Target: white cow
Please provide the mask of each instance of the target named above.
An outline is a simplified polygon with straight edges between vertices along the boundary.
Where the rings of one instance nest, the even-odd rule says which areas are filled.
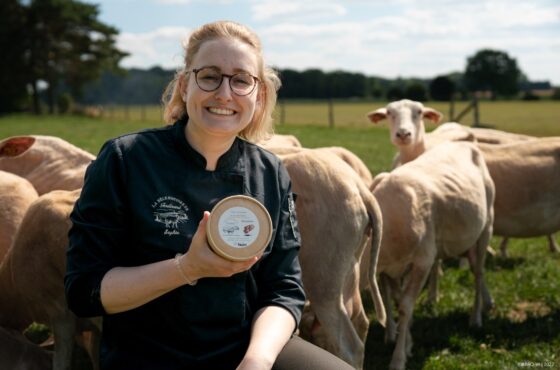
[[[373,193],[381,209],[383,220],[382,240],[378,260],[378,270],[381,274],[380,286],[387,312],[386,341],[396,340],[396,345],[390,365],[391,369],[404,369],[407,355],[411,354],[412,342],[410,327],[414,304],[436,261],[441,258],[457,257],[468,254],[475,277],[475,296],[470,324],[476,326],[482,326],[482,312],[493,304],[485,284],[483,274],[486,247],[492,235],[494,187],[480,150],[473,144],[461,142],[442,143],[415,160],[401,166],[390,173],[384,173],[375,178]],[[391,297],[397,298],[399,318],[397,329],[392,317]]]
[[[542,233],[543,229],[553,230],[553,227],[540,227],[550,223],[546,212],[549,208],[543,206],[541,201],[533,205],[529,202],[519,203],[518,199],[525,199],[523,194],[528,188],[540,193],[540,183],[535,181],[520,182],[522,179],[549,178],[556,165],[553,151],[545,155],[552,158],[534,167],[535,159],[525,159],[520,156],[511,156],[502,147],[507,144],[493,145],[482,143],[512,143],[509,145],[518,145],[530,157],[538,157],[540,149],[535,138],[529,136],[502,132],[488,129],[472,129],[456,123],[445,123],[431,133],[426,134],[423,119],[424,117],[438,124],[442,117],[441,113],[418,102],[407,100],[401,100],[367,113],[369,118],[374,124],[386,118],[390,121],[391,141],[400,150],[394,164],[410,162],[428,150],[443,142],[451,140],[481,141],[478,146],[482,151],[490,174],[495,184],[496,196],[494,234],[506,237],[502,243],[502,253],[504,255],[508,237],[549,235],[550,249],[553,251],[558,249],[549,233]],[[438,269],[434,269],[430,284],[429,301],[434,303],[437,299]],[[537,167],[543,170],[538,174],[546,177],[532,176]],[[515,224],[523,224],[521,230],[506,226]],[[518,209],[517,215],[508,211],[515,205]],[[523,214],[526,218],[523,223],[519,221]],[[543,197],[552,195],[541,192]],[[553,167],[546,167],[545,163]],[[536,209],[541,209],[538,214]]]

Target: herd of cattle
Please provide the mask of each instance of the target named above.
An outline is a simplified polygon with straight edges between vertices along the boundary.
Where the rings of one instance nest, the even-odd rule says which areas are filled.
[[[466,256],[475,277],[474,299],[470,325],[482,326],[482,314],[494,305],[484,279],[484,263],[491,235],[502,235],[501,254],[507,254],[507,238],[548,236],[551,251],[559,251],[552,234],[560,228],[560,138],[538,138],[495,130],[465,127],[456,123],[444,123],[430,133],[425,133],[424,118],[439,124],[442,114],[411,100],[402,100],[368,113],[368,117],[373,124],[387,118],[390,125],[391,142],[399,149],[391,171],[373,177],[364,163],[353,153],[343,147],[303,148],[296,137],[279,135],[259,144],[281,158],[291,177],[302,240],[300,258],[304,285],[308,299],[298,334],[326,349],[359,369],[363,367],[365,341],[370,323],[361,302],[361,291],[371,291],[377,319],[385,328],[385,341],[396,342],[390,369],[404,369],[412,350],[410,327],[415,301],[427,283],[429,300],[436,301],[440,259]],[[59,138],[48,136],[21,136],[4,139],[0,147],[0,369],[70,369],[73,346],[78,342],[88,351],[94,369],[99,369],[98,357],[101,319],[79,319],[68,310],[65,300],[63,282],[69,215],[80,191],[85,170],[95,157]],[[34,321],[51,327],[55,345],[52,354],[27,340],[21,333]],[[393,302],[398,307],[398,321],[393,318]]]

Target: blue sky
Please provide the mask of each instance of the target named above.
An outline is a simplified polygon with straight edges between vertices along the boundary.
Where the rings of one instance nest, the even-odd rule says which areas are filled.
[[[183,57],[181,43],[186,40],[191,30],[207,22],[223,19],[238,21],[254,29],[261,38],[267,63],[275,67],[302,70],[309,68],[320,68],[326,71],[342,70],[389,78],[404,77],[429,78],[455,71],[464,71],[467,58],[484,47],[504,51],[517,60],[519,67],[533,81],[547,80],[560,87],[560,0],[535,0],[527,1],[505,0],[391,0],[334,0],[330,1],[290,0],[98,0],[101,20],[117,28],[120,32],[118,46],[132,54],[121,63],[126,67],[149,67],[157,65],[167,68],[179,68]]]

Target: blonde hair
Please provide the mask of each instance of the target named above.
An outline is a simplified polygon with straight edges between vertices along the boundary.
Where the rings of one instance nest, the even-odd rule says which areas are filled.
[[[258,62],[258,77],[260,81],[258,88],[259,100],[251,122],[239,135],[246,140],[255,142],[268,137],[273,133],[273,122],[272,115],[276,102],[278,90],[281,84],[276,72],[265,65],[260,41],[256,33],[247,27],[238,23],[229,21],[218,21],[206,24],[192,32],[185,48],[185,64],[183,68],[177,71],[174,78],[168,85],[162,97],[162,101],[164,108],[163,118],[166,123],[172,123],[187,115],[185,102],[182,97],[181,87],[188,76],[194,58],[204,42],[220,38],[231,38],[239,40],[253,48],[257,56]]]

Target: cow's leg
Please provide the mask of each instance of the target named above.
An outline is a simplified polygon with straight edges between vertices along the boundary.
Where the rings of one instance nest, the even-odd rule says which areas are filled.
[[[439,278],[442,273],[441,261],[438,257],[435,262],[430,272],[428,283],[428,291],[427,304],[434,304],[438,302],[439,296]]]
[[[311,304],[311,311],[315,312],[316,320],[313,325],[312,334],[315,344],[321,346],[358,369],[363,368],[364,340],[367,335],[368,322],[364,312],[359,291],[359,275],[356,269],[358,262],[354,260],[350,266],[347,274],[342,273],[335,275],[346,277],[342,279],[334,279],[330,281],[323,279],[320,284],[316,284],[310,288],[308,294]],[[355,323],[350,319],[354,315]],[[359,328],[365,324],[365,330]],[[358,330],[354,327],[357,322]],[[365,338],[360,339],[360,334]],[[358,329],[362,331],[359,335]]]
[[[396,324],[393,315],[392,300],[393,298],[390,277],[384,273],[379,274],[379,286],[381,295],[384,303],[386,314],[385,341],[385,343],[395,343],[397,334],[396,329]]]
[[[500,245],[500,251],[501,257],[506,258],[508,257],[507,247],[509,239],[508,237],[504,237],[501,242]]]
[[[74,335],[75,337],[77,323],[76,318],[73,314],[68,311],[62,315],[54,319],[51,323],[55,344],[53,359],[53,370],[71,370],[72,356],[74,346]]]
[[[398,332],[397,340],[390,365],[390,369],[395,370],[405,370],[407,353],[411,353],[412,343],[407,343],[410,335],[409,331],[414,307],[416,300],[422,289],[428,277],[434,261],[430,264],[421,264],[413,265],[404,287],[402,296],[400,297],[398,311],[399,311]]]
[[[102,318],[93,318],[89,319],[78,319],[78,332],[81,332],[81,335],[76,337],[78,344],[81,344],[83,348],[85,348],[91,360],[93,370],[100,370],[100,348],[102,324]]]
[[[481,293],[482,303],[482,312],[487,312],[494,307],[494,303],[492,298],[487,288],[486,284],[483,284],[481,289],[482,289]],[[469,263],[470,269],[476,280],[476,267],[478,263],[477,259],[479,258],[477,255],[477,248],[478,244],[472,248],[468,251],[467,256]]]
[[[483,231],[476,244],[469,252],[469,256],[474,248],[475,255],[473,263],[474,264],[475,286],[475,296],[473,308],[471,315],[470,322],[469,322],[471,326],[482,327],[482,312],[490,309],[494,304],[491,296],[484,281],[484,266],[486,254],[486,248],[490,240],[492,230],[492,226],[490,225]]]
[[[316,315],[316,317],[320,324],[320,330],[328,344],[324,348],[350,364],[356,368],[361,368],[363,364],[364,348],[364,344],[359,337],[347,313],[342,300],[342,296],[338,300],[334,301],[323,300],[316,303],[311,301],[312,308]]]
[[[557,244],[554,237],[554,234],[551,234],[547,236],[549,242],[549,246],[550,252],[556,253],[560,252],[560,249]]]
[[[350,316],[353,325],[362,342],[365,343],[369,327],[369,320],[364,310],[359,287],[360,281],[359,282],[360,277],[359,262],[355,262],[353,273],[348,280],[349,283],[345,290],[345,303],[346,309]]]

